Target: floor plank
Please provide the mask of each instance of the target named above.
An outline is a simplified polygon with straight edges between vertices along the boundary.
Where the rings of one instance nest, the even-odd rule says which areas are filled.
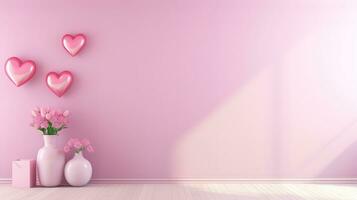
[[[241,200],[333,200],[357,200],[357,185],[351,184],[341,185],[343,184],[280,184],[274,183],[270,184],[266,183],[229,183],[225,184],[211,183],[205,183],[185,184],[182,183],[178,184],[92,184],[85,187],[67,187],[45,188],[40,187],[28,189],[15,188],[10,185],[4,184],[0,184],[0,200],[60,200],[64,199],[69,200],[116,200],[120,199],[131,200]]]

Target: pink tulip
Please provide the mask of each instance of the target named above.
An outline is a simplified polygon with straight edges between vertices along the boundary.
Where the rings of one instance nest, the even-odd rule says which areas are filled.
[[[91,144],[90,146],[90,142],[89,140],[85,138],[81,140],[80,140],[77,138],[70,138],[67,142],[67,143],[64,147],[64,151],[66,152],[70,151],[71,147],[73,147],[76,151],[80,151],[87,150],[89,152],[94,152],[94,149]]]
[[[86,148],[88,152],[94,152],[94,148],[90,145],[89,144]]]
[[[47,129],[50,123],[52,124],[53,128],[58,129],[62,127],[67,127],[68,120],[67,117],[69,115],[69,111],[67,109],[66,111],[62,113],[62,111],[47,107],[43,107],[41,108],[35,107],[31,112],[32,117],[32,121],[31,126],[32,126],[37,129],[42,128]],[[62,114],[65,113],[65,116]]]
[[[49,120],[51,119],[52,115],[49,113],[48,112],[45,116],[46,119]]]
[[[52,125],[53,127],[58,129],[59,128],[63,125],[57,122],[53,122]]]
[[[37,115],[37,116],[33,118],[33,123],[32,123],[35,128],[39,128],[41,124],[45,121],[44,118],[43,118],[39,115]],[[43,125],[45,125],[44,123]]]
[[[50,108],[46,107],[42,107],[41,109],[40,107],[40,112],[42,117],[45,117],[48,112],[49,114]]]
[[[70,138],[67,143],[67,145],[71,147],[72,146],[74,145],[75,139],[71,138]]]
[[[48,122],[46,121],[44,121],[40,123],[40,127],[43,128],[47,128],[48,126]]]
[[[33,117],[35,117],[39,114],[34,110],[33,109],[31,113]]]
[[[64,152],[68,153],[70,151],[70,147],[66,145],[64,147]]]
[[[70,116],[69,115],[69,111],[67,110],[63,112],[63,116],[66,117]]]
[[[40,112],[40,108],[39,107],[35,107],[34,110],[35,112],[39,113]]]
[[[39,124],[35,123],[31,123],[31,126],[37,129],[40,127]]]
[[[83,146],[87,146],[90,145],[90,141],[87,139],[85,138],[81,140],[81,142]]]
[[[78,140],[76,141],[75,142],[73,146],[77,149],[80,149],[82,146],[81,142]]]
[[[62,115],[62,111],[60,109],[56,109],[58,110],[55,110],[57,116],[58,115]]]

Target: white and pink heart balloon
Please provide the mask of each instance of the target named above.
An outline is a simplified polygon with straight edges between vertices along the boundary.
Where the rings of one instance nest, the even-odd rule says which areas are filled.
[[[67,34],[63,36],[62,41],[63,46],[71,56],[74,56],[78,54],[81,49],[82,49],[86,42],[86,37],[82,34],[80,34],[74,35]]]
[[[31,79],[34,75],[36,71],[36,63],[30,60],[24,62],[20,59],[16,57],[11,57],[6,61],[5,66],[5,72],[9,79],[18,87],[24,84]]]
[[[59,97],[63,96],[70,87],[73,81],[73,76],[71,72],[67,71],[64,71],[58,74],[55,72],[51,72],[47,74],[46,81],[48,87],[53,93]]]

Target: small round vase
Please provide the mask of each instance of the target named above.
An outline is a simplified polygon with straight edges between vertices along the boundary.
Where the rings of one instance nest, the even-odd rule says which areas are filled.
[[[83,186],[87,184],[90,180],[92,176],[92,166],[90,162],[85,158],[83,156],[82,152],[78,152],[80,153],[75,153],[75,154],[71,160],[66,163],[65,168],[65,176],[66,180],[70,185],[75,186]]]
[[[37,158],[37,167],[39,179],[41,186],[52,187],[60,185],[62,181],[64,165],[65,163],[65,157],[64,152],[57,149],[55,145],[55,141],[58,136],[56,135],[43,135],[44,142],[44,146],[38,151]]]

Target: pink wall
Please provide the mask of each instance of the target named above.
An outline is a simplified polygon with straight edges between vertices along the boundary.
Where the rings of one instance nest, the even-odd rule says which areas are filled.
[[[9,1],[0,2],[0,62],[4,63],[8,57],[13,56],[35,60],[38,65],[38,72],[30,83],[16,89],[3,73],[0,74],[0,178],[10,178],[10,161],[19,158],[34,157],[42,144],[42,139],[30,126],[30,110],[37,105],[46,105],[70,109],[72,113],[70,128],[61,136],[61,142],[70,137],[89,137],[93,142],[97,152],[88,156],[94,165],[94,178],[276,178],[357,177],[357,51],[357,6],[355,1],[327,0],[310,1],[276,0],[271,1],[205,0],[145,0],[99,1],[95,2],[63,0],[56,4],[37,1]],[[52,71],[71,70],[75,77],[73,86],[63,98],[58,98],[47,89],[44,80],[45,74]],[[89,43],[77,57],[72,58],[63,50],[60,39],[64,33],[86,33]]]

